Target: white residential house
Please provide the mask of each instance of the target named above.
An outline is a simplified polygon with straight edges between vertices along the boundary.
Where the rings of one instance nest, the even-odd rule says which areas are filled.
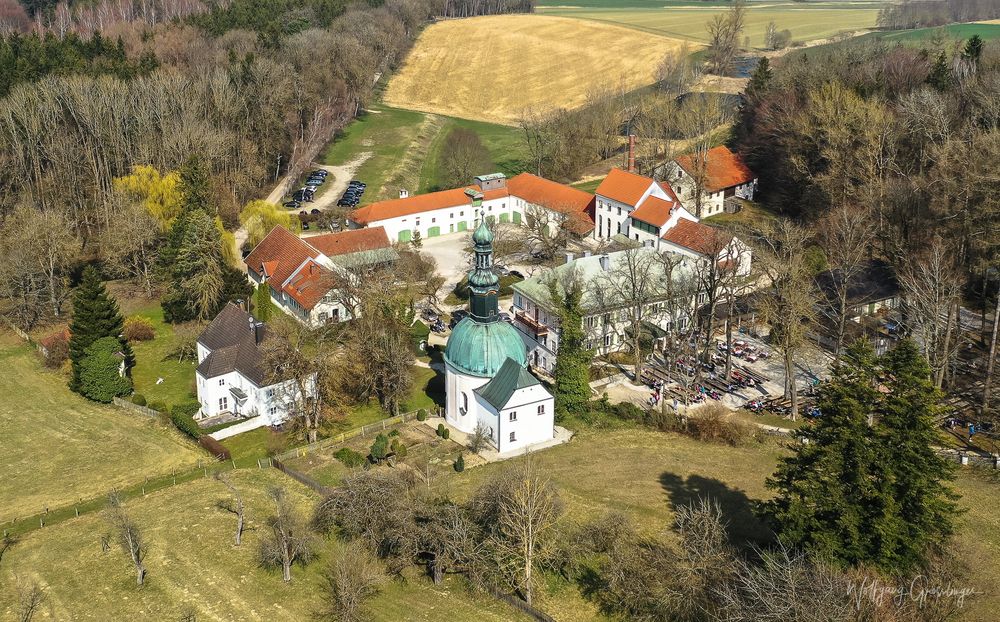
[[[477,176],[471,186],[411,196],[404,190],[400,191],[400,198],[376,202],[352,211],[348,216],[349,226],[355,229],[365,227],[383,227],[390,240],[404,243],[412,241],[417,233],[423,239],[470,231],[477,226],[481,211],[490,222],[522,224],[540,209],[547,213],[546,224],[551,223],[550,230],[554,235],[558,226],[566,227],[578,235],[587,235],[594,226],[589,212],[592,208],[593,195],[525,172],[509,180],[501,173]]]
[[[377,227],[300,238],[282,227],[275,227],[251,252],[245,260],[249,280],[256,286],[264,285],[269,288],[271,299],[277,307],[301,321],[312,326],[351,319],[351,300],[338,285],[354,277],[353,270],[392,263],[398,259],[398,255],[391,245],[384,229]]]
[[[197,341],[196,391],[201,407],[195,418],[204,419],[227,415],[237,418],[255,420],[259,426],[276,426],[286,421],[294,404],[302,402],[297,384],[291,381],[268,384],[259,346],[265,337],[266,327],[237,305],[230,302],[201,334]],[[315,394],[315,383],[310,383],[307,390],[310,397]]]
[[[688,210],[700,218],[708,217],[724,212],[726,208],[726,200],[732,197],[752,200],[757,189],[758,179],[746,165],[740,156],[734,153],[724,146],[718,146],[709,150],[702,156],[691,154],[683,155],[668,163],[665,167],[664,177],[675,191],[678,198]],[[696,187],[698,178],[702,179],[702,191],[701,214],[697,214]]]
[[[581,258],[568,254],[566,263],[513,285],[514,326],[518,329],[528,350],[529,364],[550,374],[554,368],[559,346],[560,326],[551,298],[549,283],[554,281],[559,288],[572,275],[584,284],[583,304],[585,312],[582,322],[588,338],[587,346],[598,356],[618,351],[624,347],[631,324],[632,305],[628,302],[617,303],[609,292],[615,289],[605,285],[607,279],[622,278],[617,268],[633,252],[649,256],[632,261],[652,264],[656,286],[651,301],[643,310],[643,321],[660,332],[686,331],[696,312],[707,300],[706,294],[699,292],[696,283],[697,271],[708,265],[717,265],[721,270],[734,269],[741,277],[749,274],[752,256],[749,249],[743,242],[715,228],[685,217],[675,219],[672,227],[664,232],[661,237],[632,249],[600,254],[585,253]],[[668,289],[664,255],[674,264],[670,272],[671,282]]]
[[[657,182],[650,178],[616,168],[612,169],[596,190],[593,238],[600,240],[609,240],[618,234],[643,244],[658,238],[661,230],[671,219],[695,217],[683,212],[669,184]],[[632,218],[634,212],[640,215],[634,222]]]

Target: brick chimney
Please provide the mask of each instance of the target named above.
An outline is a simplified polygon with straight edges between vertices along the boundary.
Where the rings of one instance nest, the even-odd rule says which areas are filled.
[[[633,133],[628,136],[627,172],[635,173],[636,169],[635,155],[636,137]]]

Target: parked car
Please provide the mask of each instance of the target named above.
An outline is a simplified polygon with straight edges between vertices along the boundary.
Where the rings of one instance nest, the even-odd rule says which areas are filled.
[[[293,199],[284,203],[283,206],[288,209],[298,209],[302,204],[298,201]]]
[[[330,172],[324,169],[316,169],[312,171],[311,171],[310,175],[316,175],[326,177],[329,173]]]
[[[349,186],[354,187],[358,187],[365,188],[366,184],[365,183],[358,180],[352,180],[349,182]]]
[[[500,311],[499,316],[502,321],[508,322],[512,322],[512,318],[510,314],[505,312],[501,312]]]
[[[302,202],[305,197],[305,191],[301,189],[294,192],[292,196],[292,201]]]
[[[470,314],[467,310],[460,309],[455,311],[451,313],[451,319],[449,323],[449,328],[453,328],[463,319]]]
[[[310,210],[310,213],[314,215],[318,215],[322,213],[321,212],[319,209],[313,208],[315,209]]]
[[[436,333],[441,333],[445,331],[446,327],[444,323],[439,319],[430,325],[431,330]]]
[[[510,270],[508,274],[511,276],[524,280],[525,276],[520,271],[514,270]]]
[[[339,207],[350,207],[354,204],[351,199],[346,197],[342,197],[342,198],[338,200],[337,205]]]

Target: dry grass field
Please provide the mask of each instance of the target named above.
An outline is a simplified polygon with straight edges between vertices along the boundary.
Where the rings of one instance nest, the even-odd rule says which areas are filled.
[[[205,454],[171,427],[137,415],[131,415],[117,408],[93,403],[69,391],[64,377],[41,366],[32,348],[5,332],[0,334],[0,393],[3,397],[0,417],[0,523],[105,494],[112,488],[141,483],[144,477],[162,475],[195,465]]]
[[[259,544],[273,506],[266,493],[272,486],[282,486],[305,514],[312,511],[317,495],[276,470],[238,470],[229,474],[243,496],[247,509],[247,526],[241,547],[233,546],[234,516],[216,506],[228,497],[225,487],[211,479],[201,479],[131,500],[125,505],[132,518],[142,528],[149,547],[146,585],[137,589],[129,560],[117,546],[103,553],[99,537],[109,531],[100,513],[93,513],[29,534],[7,551],[0,566],[0,585],[15,587],[35,580],[45,588],[46,600],[34,620],[178,620],[192,612],[198,621],[281,620],[285,622],[311,620],[323,605],[324,570],[338,553],[340,544],[334,540],[322,541],[317,559],[307,566],[294,566],[291,583],[283,584],[280,573],[258,565]],[[463,620],[523,620],[516,611],[486,596],[469,594],[460,579],[451,578],[438,587],[417,572],[389,582],[369,606],[372,621]],[[17,589],[0,590],[0,620],[15,619]]]
[[[544,111],[559,107],[572,108],[583,104],[589,91],[599,88],[636,88],[653,82],[657,66],[666,53],[684,44],[674,39],[619,26],[575,19],[535,15],[503,15],[444,21],[429,26],[420,37],[402,69],[392,78],[385,94],[385,103],[396,107],[513,125],[526,109]]]

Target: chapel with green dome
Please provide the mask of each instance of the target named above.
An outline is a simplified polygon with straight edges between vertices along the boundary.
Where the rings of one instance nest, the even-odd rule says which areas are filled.
[[[481,221],[472,236],[476,263],[468,275],[470,291],[469,315],[457,324],[449,337],[444,354],[446,377],[446,421],[461,431],[472,434],[480,423],[487,428],[494,446],[502,453],[552,439],[554,430],[553,398],[527,368],[527,348],[518,331],[498,314],[499,279],[494,271],[492,255],[494,236],[485,216],[481,214]],[[530,417],[525,409],[533,410]]]

